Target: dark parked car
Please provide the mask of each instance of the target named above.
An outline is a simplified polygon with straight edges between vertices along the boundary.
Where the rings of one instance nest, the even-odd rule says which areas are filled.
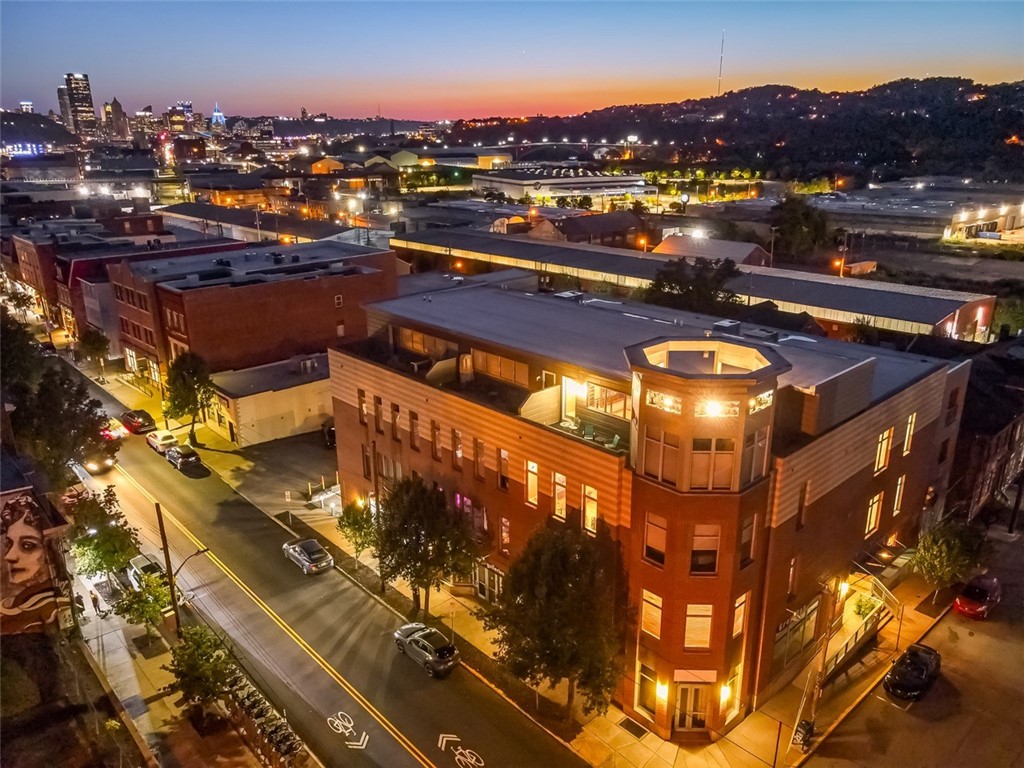
[[[285,557],[291,560],[301,567],[304,574],[308,575],[332,569],[334,562],[332,556],[316,541],[312,539],[294,539],[284,544],[282,550]]]
[[[892,668],[883,678],[883,688],[893,697],[905,700],[919,700],[932,684],[939,673],[941,665],[941,656],[937,650],[922,644],[913,644],[894,662]]]
[[[87,472],[91,475],[98,475],[111,470],[117,462],[116,458],[111,454],[105,451],[95,451],[86,456],[83,465]]]
[[[134,434],[141,434],[156,429],[156,424],[152,416],[143,410],[138,409],[127,411],[120,416],[120,421],[128,431]]]
[[[185,444],[181,444],[167,449],[164,454],[166,460],[180,470],[190,466],[195,466],[201,464],[201,460],[198,454],[192,446]]]
[[[336,447],[336,431],[333,419],[326,419],[322,425],[322,434],[324,442],[326,448],[330,449]]]
[[[453,643],[439,631],[420,623],[411,623],[401,626],[394,634],[395,643],[400,652],[408,655],[423,667],[429,677],[443,677],[450,673],[460,662],[460,655]]]
[[[990,611],[1001,599],[1001,583],[995,576],[987,575],[979,575],[970,580],[961,594],[955,599],[954,606],[955,610],[963,615],[977,619],[984,619],[988,617]]]

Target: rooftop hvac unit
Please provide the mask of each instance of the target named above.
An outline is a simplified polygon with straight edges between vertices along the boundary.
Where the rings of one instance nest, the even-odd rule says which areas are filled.
[[[741,322],[734,320],[722,320],[714,323],[713,328],[715,331],[728,334],[739,335],[741,331]]]

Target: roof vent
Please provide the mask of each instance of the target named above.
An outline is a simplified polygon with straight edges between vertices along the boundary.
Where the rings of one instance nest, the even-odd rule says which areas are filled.
[[[713,329],[719,332],[736,335],[739,335],[741,331],[741,322],[734,320],[721,320],[713,323]]]
[[[753,328],[742,335],[759,341],[776,342],[779,340],[779,335],[778,331],[774,330],[758,328]]]

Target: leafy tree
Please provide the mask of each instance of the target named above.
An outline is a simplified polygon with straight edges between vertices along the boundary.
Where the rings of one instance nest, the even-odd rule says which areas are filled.
[[[947,521],[936,526],[922,535],[911,561],[913,568],[934,588],[933,603],[937,600],[938,594],[941,590],[965,579],[977,564],[983,553],[985,542],[984,534],[978,529],[961,522]]]
[[[828,220],[825,212],[810,205],[803,198],[791,195],[785,198],[770,210],[771,225],[777,228],[775,247],[776,253],[797,261],[808,259],[814,252],[816,248],[826,243],[828,239]]]
[[[101,496],[88,495],[80,497],[73,503],[70,512],[75,522],[70,532],[71,550],[79,573],[88,576],[104,574],[109,582],[111,573],[127,567],[131,559],[139,550],[140,543],[137,531],[129,525],[118,504],[113,487],[108,487]]]
[[[728,286],[729,281],[742,275],[732,260],[711,260],[697,256],[692,264],[681,258],[665,263],[657,272],[654,280],[644,294],[645,302],[697,312],[708,313],[722,312],[723,307],[737,302],[737,296]]]
[[[591,196],[587,195],[583,195],[578,199],[578,203],[576,207],[582,208],[588,210],[593,209],[593,200]]]
[[[639,200],[634,200],[631,207],[632,212],[637,215],[640,216],[648,212],[648,206],[643,202]]]
[[[857,343],[873,346],[878,346],[879,342],[879,334],[878,330],[867,317],[861,316],[855,318],[851,333],[851,340]]]
[[[546,679],[555,684],[564,679],[569,682],[565,716],[571,717],[577,687],[585,697],[584,711],[606,711],[620,674],[619,656],[624,642],[626,620],[624,604],[614,586],[623,580],[599,549],[598,541],[573,526],[542,527],[530,538],[521,556],[512,563],[501,594],[492,610],[481,615],[485,628],[497,631],[497,658],[516,675],[534,685]]]
[[[5,306],[0,309],[0,378],[5,392],[16,406],[20,405],[35,387],[43,367],[42,357],[31,333],[26,326],[14,319]]]
[[[467,575],[475,563],[475,548],[468,522],[460,511],[450,508],[441,490],[430,488],[418,475],[393,481],[382,504],[379,534],[380,558],[389,573],[402,577],[416,590],[424,590],[424,613],[429,614],[430,590],[440,588],[443,579],[455,575]]]
[[[562,196],[557,198],[556,203],[557,207],[562,208],[566,208],[570,207],[571,203],[571,198],[566,196]]]
[[[515,200],[515,202],[522,205],[531,205],[533,201],[532,197],[528,193]]]
[[[34,304],[32,297],[26,292],[19,290],[12,290],[8,296],[7,301],[13,309],[19,312],[24,320],[27,312]]]
[[[356,500],[344,505],[336,524],[339,531],[355,547],[357,564],[362,552],[368,549],[376,549],[377,543],[377,526],[370,504]]]
[[[176,680],[168,686],[168,690],[180,692],[184,700],[191,705],[201,707],[212,703],[229,690],[231,680],[236,670],[236,666],[221,642],[211,630],[201,626],[186,626],[181,629],[180,641],[171,649],[171,662],[161,667],[172,674]]]
[[[113,609],[115,613],[133,624],[144,624],[148,636],[152,629],[163,620],[164,611],[170,607],[170,591],[168,582],[165,577],[142,573],[139,589],[126,591],[114,604]]]
[[[186,352],[179,355],[169,366],[167,377],[167,405],[165,415],[173,419],[191,418],[189,441],[195,443],[195,423],[199,413],[209,407],[213,400],[214,392],[207,364],[201,356],[190,352]]]
[[[63,490],[67,484],[67,468],[71,462],[85,463],[87,457],[95,455],[113,456],[120,447],[119,441],[107,441],[99,432],[108,419],[99,400],[91,397],[84,382],[66,373],[62,368],[52,367],[42,372],[36,390],[28,394],[12,414],[12,422],[21,448],[34,458],[46,475],[55,490]]]
[[[79,336],[78,347],[78,351],[87,359],[97,364],[108,356],[110,341],[102,331],[94,328],[88,328]]]
[[[991,332],[998,333],[1003,324],[1010,326],[1011,337],[1024,328],[1024,296],[1008,296],[997,299]]]

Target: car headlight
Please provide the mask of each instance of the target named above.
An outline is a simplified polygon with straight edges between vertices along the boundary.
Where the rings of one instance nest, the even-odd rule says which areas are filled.
[[[114,465],[115,461],[113,458],[107,458],[104,463],[107,467],[111,467]]]
[[[99,470],[99,465],[95,462],[91,461],[86,463],[86,469],[93,472]]]

